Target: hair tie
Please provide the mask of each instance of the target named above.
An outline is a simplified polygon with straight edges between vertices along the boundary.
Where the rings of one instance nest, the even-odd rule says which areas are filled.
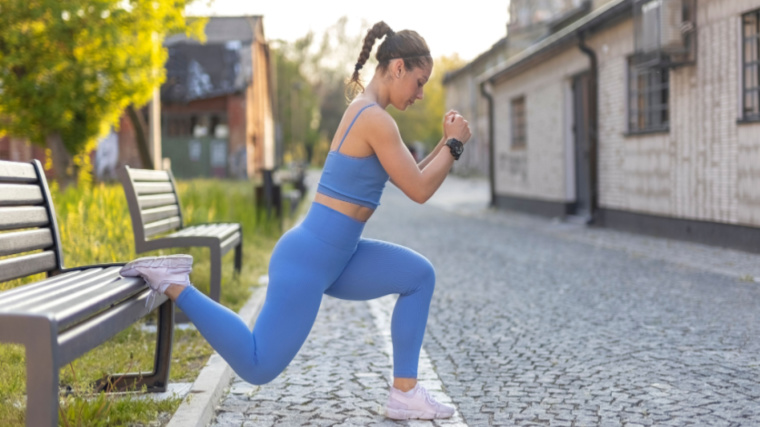
[[[355,71],[357,72],[362,68],[362,64],[359,62],[357,62],[355,66]]]

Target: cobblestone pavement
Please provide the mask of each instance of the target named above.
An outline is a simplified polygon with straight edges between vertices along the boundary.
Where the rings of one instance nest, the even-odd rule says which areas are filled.
[[[437,285],[424,344],[423,370],[426,382],[442,389],[441,398],[450,398],[458,408],[458,419],[439,425],[502,426],[760,426],[760,283],[760,255],[571,225],[544,219],[484,209],[487,191],[479,181],[449,179],[430,203],[421,206],[408,201],[390,184],[379,210],[368,225],[365,235],[404,244],[427,256],[437,268]],[[327,296],[311,337],[291,366],[275,382],[258,388],[236,381],[219,407],[214,425],[434,425],[428,422],[394,423],[381,416],[391,369],[384,316],[393,302],[391,298],[370,303],[338,301]]]

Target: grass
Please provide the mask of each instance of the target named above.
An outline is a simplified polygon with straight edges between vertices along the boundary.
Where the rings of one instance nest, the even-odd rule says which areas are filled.
[[[156,401],[144,398],[142,393],[120,394],[93,393],[91,383],[107,374],[152,370],[155,333],[143,328],[143,324],[155,322],[155,314],[146,318],[145,322],[134,325],[60,370],[60,382],[62,387],[59,422],[63,426],[91,426],[146,425],[170,416],[180,404],[179,398]],[[177,182],[186,225],[208,222],[240,222],[243,230],[243,267],[240,275],[233,275],[233,251],[224,256],[223,263],[222,303],[235,311],[239,310],[249,297],[260,276],[266,273],[270,253],[283,228],[279,221],[265,218],[254,207],[254,191],[252,183],[244,181],[193,180]],[[123,191],[118,184],[98,184],[84,188],[69,187],[63,192],[53,182],[51,188],[63,244],[65,266],[70,267],[100,263],[125,262],[136,257],[130,220]],[[0,426],[23,425],[25,416],[25,359],[23,347],[0,343]],[[213,351],[196,330],[175,330],[170,382],[192,382]],[[195,261],[191,281],[201,290],[208,291],[210,267],[207,250],[197,248],[187,250],[159,251],[139,256],[183,252],[193,254]],[[27,279],[0,283],[0,292],[43,277],[39,275]]]

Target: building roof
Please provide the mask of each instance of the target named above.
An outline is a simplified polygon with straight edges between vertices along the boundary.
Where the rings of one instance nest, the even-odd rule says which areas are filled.
[[[503,37],[495,43],[486,51],[478,55],[476,58],[460,68],[446,73],[442,82],[445,84],[455,79],[459,76],[469,71],[479,63],[480,61],[485,60],[493,53],[498,50],[504,49],[507,42],[507,37]]]
[[[486,72],[477,79],[481,81],[493,81],[512,73],[517,72],[548,55],[571,44],[577,43],[582,35],[610,26],[618,20],[629,16],[632,12],[632,7],[633,0],[614,0],[594,10],[578,20],[534,44],[510,58],[505,62],[491,70]]]
[[[257,26],[261,24],[263,17],[258,15],[250,16],[220,17],[210,17],[204,30],[206,37],[206,44],[217,44],[232,41],[239,41],[244,44],[251,44],[257,37]],[[200,44],[197,40],[189,38],[183,34],[178,34],[166,38],[164,45],[169,46],[179,43],[183,43]]]
[[[245,16],[241,17],[210,17],[205,29],[207,40],[202,44],[183,35],[173,36],[165,40],[169,53],[169,58],[166,64],[167,79],[161,88],[161,102],[172,103],[184,103],[199,99],[211,98],[238,92],[246,88],[252,80],[252,52],[251,45],[258,36],[263,38],[260,16]]]

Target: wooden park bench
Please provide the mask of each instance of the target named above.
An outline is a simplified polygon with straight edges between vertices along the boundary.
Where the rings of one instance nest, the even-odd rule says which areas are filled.
[[[30,163],[0,161],[0,283],[45,272],[47,278],[0,292],[0,342],[21,344],[25,347],[27,388],[26,426],[57,426],[59,393],[59,369],[112,337],[152,311],[146,304],[150,290],[141,278],[122,278],[118,273],[123,264],[95,265],[65,269],[63,264],[61,243],[53,204],[41,164],[36,160]],[[155,298],[159,313],[154,372],[111,376],[99,381],[101,385],[115,385],[115,389],[139,389],[145,385],[149,391],[165,391],[168,382],[173,329],[173,303],[162,295]]]
[[[210,250],[210,262],[211,266],[209,295],[214,301],[219,301],[221,289],[222,257],[233,248],[235,249],[234,267],[236,272],[240,272],[242,260],[242,231],[239,223],[216,223],[185,226],[183,222],[182,213],[174,179],[170,171],[138,169],[125,166],[119,169],[119,177],[124,189],[132,222],[136,253],[169,248],[206,247]]]

